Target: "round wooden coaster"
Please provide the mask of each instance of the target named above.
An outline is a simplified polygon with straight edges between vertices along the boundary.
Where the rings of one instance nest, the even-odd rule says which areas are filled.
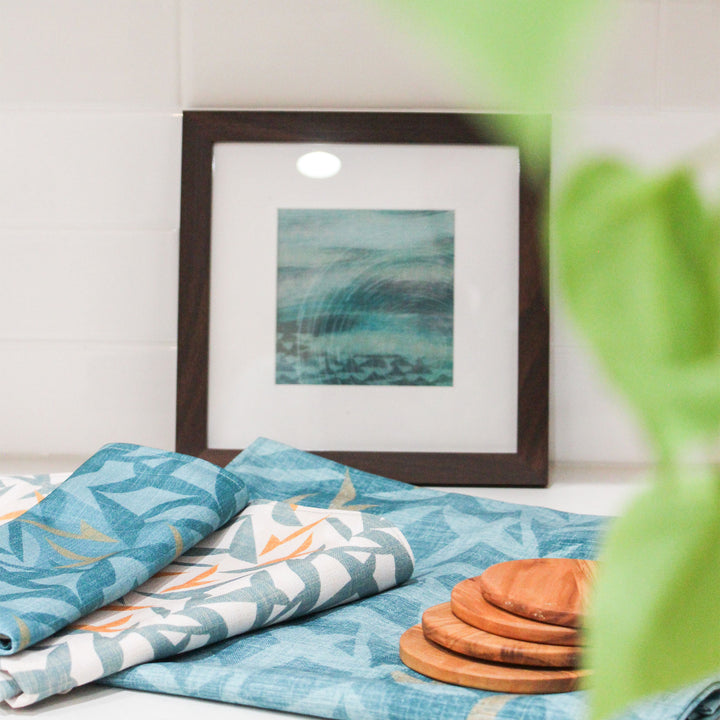
[[[544,669],[530,668],[487,662],[466,657],[441,647],[426,639],[420,625],[416,625],[405,632],[400,639],[400,658],[405,665],[423,675],[443,682],[490,691],[512,693],[551,693],[571,691],[577,688],[580,680],[588,675],[587,671],[567,669]]]
[[[453,614],[466,623],[475,627],[496,635],[532,642],[556,645],[576,646],[581,644],[581,636],[577,629],[543,623],[511,614],[492,605],[483,598],[480,588],[480,576],[461,581],[453,589],[451,595],[451,607]]]
[[[422,627],[425,637],[439,645],[460,654],[495,662],[518,665],[548,667],[575,667],[579,661],[580,649],[576,647],[529,642],[495,635],[467,624],[455,616],[451,609],[451,603],[444,603],[427,609],[422,616]]]
[[[584,607],[597,564],[592,561],[560,558],[540,558],[538,559],[516,560],[495,564],[480,575],[480,586],[483,596],[492,604],[509,612],[541,622],[576,628],[582,624]]]

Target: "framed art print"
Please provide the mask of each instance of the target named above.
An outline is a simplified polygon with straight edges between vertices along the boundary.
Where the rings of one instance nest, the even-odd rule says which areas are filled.
[[[223,464],[261,435],[359,468],[419,485],[543,485],[547,484],[548,324],[541,258],[543,174],[526,172],[528,148],[499,142],[494,131],[496,116],[427,113],[300,112],[195,112],[184,114],[180,254],[176,449]]]

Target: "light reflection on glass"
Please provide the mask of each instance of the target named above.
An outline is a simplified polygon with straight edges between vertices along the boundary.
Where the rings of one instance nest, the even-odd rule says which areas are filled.
[[[340,171],[341,167],[341,160],[335,155],[325,151],[312,151],[303,155],[297,160],[296,167],[301,174],[309,178],[316,179],[324,179],[332,177]]]

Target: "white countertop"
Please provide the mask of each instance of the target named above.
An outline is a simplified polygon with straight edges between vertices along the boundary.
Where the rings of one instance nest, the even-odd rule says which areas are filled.
[[[203,720],[289,720],[300,717],[294,714],[174,696],[90,685],[20,710],[12,710],[0,704],[0,718],[36,717],[57,720],[124,720],[131,718],[161,720],[185,720],[202,714]],[[640,466],[610,465],[557,465],[551,469],[549,488],[439,488],[445,490],[516,503],[548,507],[564,511],[602,515],[617,515],[647,482],[648,468]],[[0,474],[33,474],[49,472],[70,472],[85,459],[72,456],[0,458]]]

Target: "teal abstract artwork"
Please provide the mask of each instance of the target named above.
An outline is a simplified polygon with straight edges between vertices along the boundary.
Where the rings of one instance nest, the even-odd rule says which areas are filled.
[[[282,385],[330,385],[453,386],[453,364],[454,256],[454,210],[292,209],[279,209],[278,218],[277,305],[275,382]]]

